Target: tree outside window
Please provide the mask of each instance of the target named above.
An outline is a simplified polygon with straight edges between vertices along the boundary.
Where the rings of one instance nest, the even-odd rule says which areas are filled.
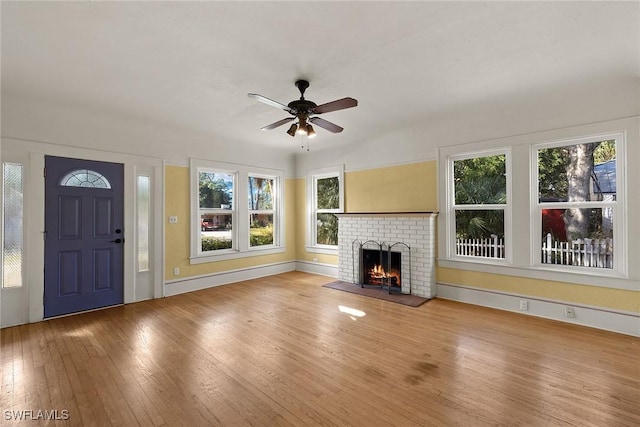
[[[231,173],[200,170],[198,174],[199,181],[199,209],[201,225],[201,248],[202,252],[222,250],[233,248],[233,207],[234,181],[235,175]]]
[[[249,232],[250,246],[254,247],[270,245],[274,245],[274,224],[278,222],[275,220],[274,197],[275,179],[272,177],[249,176],[248,180],[249,224],[250,228]]]
[[[339,178],[338,176],[315,178],[315,190],[316,194],[315,201],[316,245],[322,245],[337,246],[338,242],[338,220],[335,214],[340,212],[340,201]]]
[[[506,154],[498,154],[462,159],[453,161],[453,190],[454,194],[453,213],[455,224],[455,254],[461,256],[468,256],[488,258],[505,258],[505,252],[504,240],[505,234],[505,212],[507,201]]]
[[[537,149],[538,169],[538,206],[542,235],[542,263],[590,267],[613,268],[613,242],[617,194],[616,189],[616,140],[605,140]]]

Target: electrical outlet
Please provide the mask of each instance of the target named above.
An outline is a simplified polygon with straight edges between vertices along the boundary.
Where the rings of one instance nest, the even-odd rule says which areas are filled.
[[[180,271],[179,267],[174,267],[173,272],[174,275],[176,276],[180,275]]]
[[[574,308],[569,306],[565,306],[565,317],[570,318],[575,318],[575,313]]]
[[[169,223],[172,224],[177,224],[178,222],[178,217],[176,216],[169,216]]]
[[[521,311],[528,311],[528,301],[526,300],[520,300],[519,306]]]

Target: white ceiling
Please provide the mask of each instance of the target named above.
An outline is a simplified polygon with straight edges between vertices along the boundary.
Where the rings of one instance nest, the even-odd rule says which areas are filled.
[[[58,104],[70,110],[118,120],[119,131],[126,135],[126,122],[207,135],[212,142],[252,143],[295,151],[301,148],[286,132],[287,125],[272,131],[259,131],[261,127],[286,117],[286,113],[247,97],[251,91],[286,104],[300,96],[293,82],[303,77],[311,82],[305,97],[319,104],[348,96],[358,99],[359,107],[322,115],[345,129],[340,135],[319,129],[314,144],[322,149],[362,143],[397,128],[412,127],[477,106],[507,110],[532,99],[560,97],[563,93],[605,90],[609,87],[640,88],[640,8],[636,2],[256,2],[2,2],[2,109],[18,98],[31,100],[33,105]],[[30,119],[32,124],[42,118],[32,108]],[[637,107],[639,93],[628,93]]]

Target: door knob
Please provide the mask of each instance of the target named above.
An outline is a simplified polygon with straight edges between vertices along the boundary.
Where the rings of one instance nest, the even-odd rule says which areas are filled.
[[[123,243],[124,241],[124,239],[117,238],[117,239],[111,241],[111,242],[118,243]]]

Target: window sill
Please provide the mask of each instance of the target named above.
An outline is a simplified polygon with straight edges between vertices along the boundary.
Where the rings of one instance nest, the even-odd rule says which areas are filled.
[[[222,261],[259,256],[286,252],[284,247],[271,247],[273,246],[264,249],[258,248],[253,248],[243,251],[231,251],[233,252],[225,251],[224,253],[216,254],[208,254],[210,253],[196,255],[189,258],[190,265]]]
[[[600,269],[591,269],[584,271],[570,270],[560,271],[559,269],[545,266],[517,266],[500,262],[488,262],[488,260],[462,259],[445,259],[441,258],[437,260],[439,267],[494,274],[507,275],[540,280],[555,281],[608,288],[638,291],[640,290],[640,282],[631,279],[615,271]]]
[[[315,253],[331,255],[338,255],[338,247],[333,248],[329,247],[311,246],[306,246],[306,248],[307,252],[311,253]]]

